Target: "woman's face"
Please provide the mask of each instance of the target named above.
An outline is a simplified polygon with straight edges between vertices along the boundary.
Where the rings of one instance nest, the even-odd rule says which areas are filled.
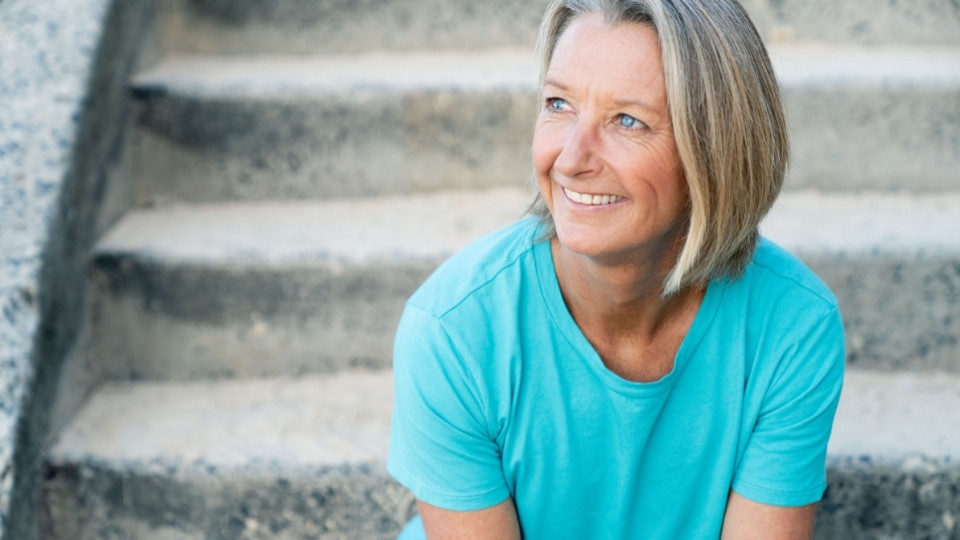
[[[599,15],[586,15],[576,19],[560,37],[547,70],[541,113],[536,125],[532,152],[539,189],[553,217],[561,247],[609,262],[647,257],[661,257],[671,268],[686,227],[685,210],[688,196],[669,117],[657,32],[647,26],[629,23],[609,27]]]

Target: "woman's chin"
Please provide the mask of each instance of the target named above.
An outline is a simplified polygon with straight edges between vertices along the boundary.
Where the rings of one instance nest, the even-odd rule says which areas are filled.
[[[587,256],[600,256],[615,251],[611,236],[596,228],[579,225],[571,227],[557,226],[557,239],[560,247],[565,250]]]

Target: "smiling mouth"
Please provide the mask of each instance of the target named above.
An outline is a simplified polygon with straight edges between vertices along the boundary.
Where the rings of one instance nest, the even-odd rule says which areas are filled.
[[[606,205],[618,202],[625,197],[614,195],[595,195],[579,193],[571,190],[567,188],[563,188],[565,195],[574,202],[585,205],[592,205],[599,206]]]

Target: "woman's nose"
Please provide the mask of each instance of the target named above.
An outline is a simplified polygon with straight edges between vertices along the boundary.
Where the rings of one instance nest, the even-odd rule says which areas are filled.
[[[573,178],[584,176],[599,170],[600,161],[597,154],[600,142],[597,128],[592,124],[582,119],[579,120],[571,125],[563,142],[563,146],[554,164],[555,169],[566,177]]]

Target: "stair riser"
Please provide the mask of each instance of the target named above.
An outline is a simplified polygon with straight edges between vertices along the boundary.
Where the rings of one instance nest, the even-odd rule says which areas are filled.
[[[163,46],[167,53],[199,52],[224,54],[340,52],[356,52],[383,49],[467,49],[495,46],[530,46],[547,2],[543,0],[530,1],[502,0],[483,2],[464,2],[456,0],[397,0],[390,2],[371,0],[347,2],[289,0],[272,2],[201,0],[168,0],[161,3]],[[893,3],[886,0],[861,0],[854,2],[837,2],[830,0],[744,0],[745,5],[766,40],[773,42],[792,40],[875,44],[879,43],[940,44],[960,44],[960,8],[955,3],[932,0]]]
[[[521,184],[531,175],[530,143],[535,115],[533,88],[489,91],[452,90],[415,92],[398,95],[380,93],[293,100],[205,101],[173,94],[146,96],[138,122],[133,157],[138,198],[143,202],[157,199],[195,202],[371,196],[452,188],[477,188]],[[785,90],[794,154],[787,182],[789,188],[939,191],[956,188],[960,166],[960,87],[880,87],[844,86],[828,80],[820,84],[787,85]]]
[[[172,268],[144,265],[132,259],[106,273],[94,327],[96,357],[114,360],[106,371],[113,378],[189,380],[193,378],[266,376],[338,371],[355,366],[382,368],[390,367],[393,335],[404,302],[440,259],[432,263],[397,263],[337,272],[321,269],[293,271],[256,271]],[[837,294],[846,323],[849,361],[855,367],[960,372],[960,274],[960,261],[950,257],[799,253]]]
[[[872,463],[868,457],[836,459],[828,465],[828,489],[818,507],[815,538],[819,540],[871,540],[879,538],[894,540],[908,540],[920,538],[954,539],[960,537],[960,499],[957,486],[960,486],[960,471],[955,464],[918,460],[912,463]]]
[[[798,253],[831,288],[838,297],[846,328],[848,362],[851,366],[872,369],[960,372],[960,258],[943,255],[880,255],[835,254],[830,256]]]
[[[896,189],[916,192],[957,190],[960,180],[960,87],[932,85],[928,87],[892,84],[888,86],[864,87],[825,87],[806,85],[785,88],[793,152],[788,180],[790,187],[827,190]]]
[[[872,44],[960,44],[960,4],[939,0],[913,0],[909,2],[892,2],[888,0],[859,0],[840,2],[829,0],[741,0],[766,41],[775,43],[789,41]]]
[[[384,369],[391,365],[393,335],[404,303],[436,264],[413,262],[344,270],[317,268],[306,270],[215,270],[137,266],[111,273],[109,287],[99,289],[91,354],[103,360],[106,375],[112,379],[189,380],[225,377],[254,377],[334,372],[357,367]]]
[[[395,0],[321,1],[285,0],[270,2],[247,1],[223,2],[215,0],[179,0],[165,3],[161,21],[164,36],[163,47],[169,53],[195,52],[229,54],[271,53],[360,52],[375,50],[472,49],[493,46],[531,46],[547,1],[492,0],[483,2],[464,2],[456,0]]]
[[[386,195],[462,187],[484,188],[522,183],[531,170],[529,148],[534,119],[533,98],[526,90],[479,92],[450,90],[401,95],[333,96],[290,102],[200,102],[190,99],[157,97],[148,101],[140,118],[133,148],[138,197],[143,200],[205,201],[322,198]]]
[[[131,538],[226,539],[296,538],[347,539],[357,538],[392,539],[414,512],[414,498],[377,468],[362,470],[352,467],[311,474],[246,475],[223,472],[184,474],[180,470],[168,475],[149,471],[120,471],[84,464],[67,464],[54,467],[45,484],[43,504],[48,514],[59,518],[42,537],[110,540]],[[883,538],[893,540],[921,538],[955,538],[960,505],[955,486],[960,485],[960,470],[953,466],[930,462],[915,464],[872,464],[868,459],[840,458],[828,464],[828,490],[819,506],[815,536],[818,540]]]
[[[57,517],[42,534],[42,539],[115,540],[138,538],[175,538],[179,540],[243,540],[313,538],[328,540],[373,539],[392,540],[414,512],[414,500],[411,494],[395,483],[380,466],[344,466],[329,470],[289,471],[283,474],[260,471],[252,473],[205,470],[196,466],[172,467],[162,470],[117,470],[89,464],[60,464],[48,467],[50,473],[43,487],[43,506],[48,515]]]

